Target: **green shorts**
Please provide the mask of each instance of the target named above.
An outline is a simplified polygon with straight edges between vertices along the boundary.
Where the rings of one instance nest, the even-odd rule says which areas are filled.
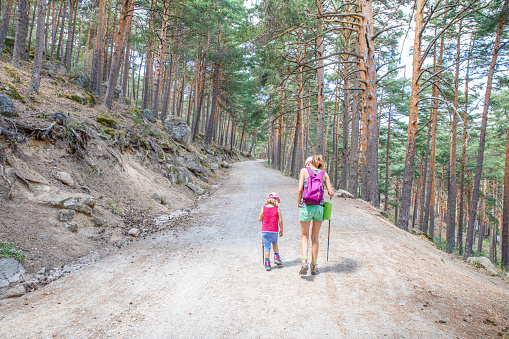
[[[307,222],[312,220],[315,221],[323,221],[324,207],[320,205],[306,205],[308,206],[299,208],[299,220],[302,221]]]

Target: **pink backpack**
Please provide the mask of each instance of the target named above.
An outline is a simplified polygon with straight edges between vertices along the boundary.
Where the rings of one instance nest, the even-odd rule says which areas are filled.
[[[304,188],[302,197],[304,202],[308,205],[319,205],[323,199],[324,193],[324,188],[323,177],[326,172],[322,170],[319,174],[315,174],[311,168],[306,167],[309,175],[307,182]]]

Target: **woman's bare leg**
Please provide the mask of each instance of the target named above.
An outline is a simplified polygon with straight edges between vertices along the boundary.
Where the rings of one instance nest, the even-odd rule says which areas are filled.
[[[312,229],[311,231],[312,251],[312,260],[316,260],[318,255],[319,247],[319,234],[321,226],[323,222],[321,221],[313,221]]]
[[[307,258],[308,254],[308,247],[309,231],[310,221],[306,222],[300,221],[301,227],[301,244],[302,256]]]

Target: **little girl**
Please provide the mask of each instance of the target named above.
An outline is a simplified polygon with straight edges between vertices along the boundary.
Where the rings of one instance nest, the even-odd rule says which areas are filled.
[[[266,271],[271,271],[270,254],[271,243],[272,243],[274,254],[274,261],[276,265],[281,266],[283,265],[279,255],[278,244],[278,232],[281,238],[283,235],[283,224],[281,212],[278,207],[279,207],[280,200],[277,193],[273,192],[268,194],[265,204],[262,208],[259,216],[258,221],[262,222],[262,233],[264,245],[264,263]]]

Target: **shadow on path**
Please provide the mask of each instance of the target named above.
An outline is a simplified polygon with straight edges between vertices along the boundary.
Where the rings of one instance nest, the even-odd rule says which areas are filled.
[[[328,272],[335,273],[350,274],[355,272],[362,266],[360,262],[354,259],[348,258],[342,258],[340,261],[332,264],[327,264],[329,265],[324,264],[321,269],[321,272],[326,273]]]

